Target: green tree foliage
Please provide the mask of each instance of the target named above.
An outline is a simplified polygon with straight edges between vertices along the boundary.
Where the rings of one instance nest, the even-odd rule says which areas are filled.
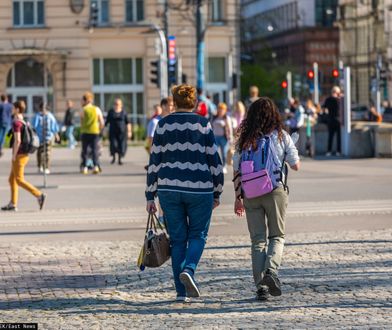
[[[280,103],[284,101],[287,97],[287,89],[283,89],[281,85],[284,80],[286,80],[286,75],[289,68],[286,66],[270,66],[267,68],[260,64],[255,64],[243,63],[241,66],[242,75],[241,76],[241,94],[244,100],[248,95],[250,86],[255,85],[259,88],[261,96],[267,96],[273,99],[276,103]]]

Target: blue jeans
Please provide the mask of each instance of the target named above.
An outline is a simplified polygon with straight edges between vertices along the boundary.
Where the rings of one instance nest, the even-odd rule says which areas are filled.
[[[68,142],[68,147],[71,148],[75,146],[76,144],[75,138],[74,135],[74,126],[67,126],[66,131],[66,138]]]
[[[8,127],[4,126],[0,126],[0,150],[2,149],[5,139],[5,137],[8,131]]]
[[[215,140],[217,145],[221,152],[222,165],[225,166],[226,164],[227,154],[229,150],[230,146],[230,145],[226,137],[224,136],[215,136]]]
[[[173,272],[176,291],[178,296],[185,296],[186,292],[184,285],[180,282],[179,275],[185,269],[189,270],[194,273],[203,252],[207,237],[212,213],[213,203],[213,194],[202,194],[162,191],[158,191],[159,200],[167,221],[168,231],[170,236],[172,265]]]

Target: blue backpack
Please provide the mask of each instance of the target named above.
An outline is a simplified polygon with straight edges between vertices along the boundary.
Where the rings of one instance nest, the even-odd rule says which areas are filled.
[[[240,166],[242,187],[246,197],[251,198],[259,197],[268,193],[283,184],[283,187],[288,190],[286,183],[287,175],[287,167],[285,164],[285,159],[283,159],[282,165],[280,165],[278,159],[274,144],[270,136],[265,135],[258,140],[257,149],[254,151],[252,147],[242,151],[241,161]]]

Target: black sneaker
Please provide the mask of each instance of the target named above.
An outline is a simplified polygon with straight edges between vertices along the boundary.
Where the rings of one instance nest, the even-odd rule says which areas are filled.
[[[10,204],[7,205],[1,208],[2,211],[7,211],[16,212],[17,210],[17,209],[14,205]]]
[[[39,209],[42,210],[45,204],[45,203],[47,196],[45,193],[42,193],[41,196],[38,197],[38,199]]]
[[[186,296],[189,297],[200,297],[200,292],[192,275],[187,271],[183,271],[179,276],[181,283],[185,286],[186,292]]]
[[[266,271],[261,284],[267,286],[270,294],[273,296],[280,296],[282,293],[281,288],[281,284],[276,274],[268,269],[267,271]]]
[[[269,288],[263,287],[258,290],[257,289],[256,296],[256,300],[260,301],[264,301],[268,300],[268,299],[270,295],[268,289]]]

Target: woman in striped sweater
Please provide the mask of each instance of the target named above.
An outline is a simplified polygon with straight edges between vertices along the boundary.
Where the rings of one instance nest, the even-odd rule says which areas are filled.
[[[156,212],[154,198],[158,196],[161,205],[166,217],[171,243],[172,265],[178,301],[187,301],[189,297],[200,297],[200,292],[194,279],[195,271],[203,252],[209,228],[213,208],[218,207],[224,181],[221,162],[217,149],[211,126],[207,119],[193,113],[197,103],[196,89],[188,85],[179,85],[172,89],[174,103],[176,111],[163,119],[159,121],[153,140],[147,177],[146,199],[147,199],[147,212]]]

